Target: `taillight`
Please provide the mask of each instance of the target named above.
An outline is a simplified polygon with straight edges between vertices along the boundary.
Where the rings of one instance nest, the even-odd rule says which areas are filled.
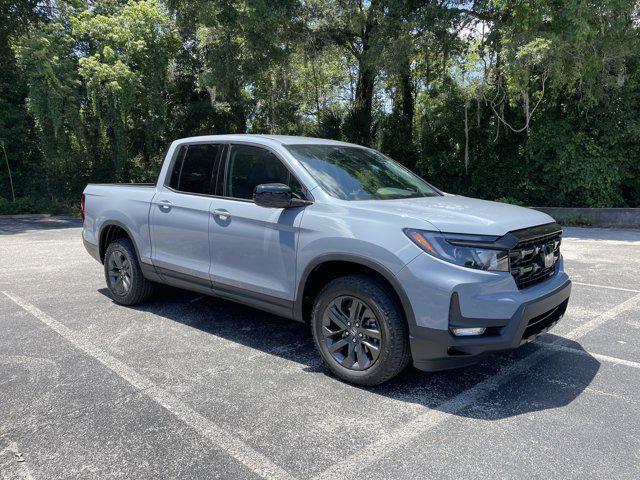
[[[85,194],[83,193],[81,197],[81,213],[82,221],[84,224],[85,216]]]

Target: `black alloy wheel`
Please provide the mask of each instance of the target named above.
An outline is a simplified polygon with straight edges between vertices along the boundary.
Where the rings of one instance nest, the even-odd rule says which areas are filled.
[[[369,368],[378,360],[382,345],[382,337],[378,321],[371,308],[363,301],[353,296],[345,295],[333,300],[326,309],[323,316],[322,325],[323,340],[333,358],[344,367],[352,370],[361,371]]]
[[[145,278],[142,272],[133,243],[127,238],[118,238],[108,245],[104,255],[104,270],[106,282],[113,299],[117,303],[123,305],[134,305],[142,302],[149,298],[153,292],[154,288],[154,284]]]
[[[113,250],[107,259],[107,270],[108,286],[115,294],[124,296],[131,290],[132,280],[132,271],[131,264],[122,251],[117,250]]]
[[[353,274],[331,280],[315,297],[310,319],[315,345],[326,366],[336,375],[344,380],[357,385],[371,386],[380,384],[395,376],[407,366],[410,360],[409,335],[408,327],[402,307],[391,286],[375,276],[366,274]]]

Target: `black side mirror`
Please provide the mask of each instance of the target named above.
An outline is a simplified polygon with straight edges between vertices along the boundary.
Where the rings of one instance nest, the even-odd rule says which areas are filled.
[[[310,202],[295,197],[289,186],[279,183],[271,183],[267,184],[260,184],[254,189],[253,200],[257,205],[268,208],[287,208],[308,205]]]

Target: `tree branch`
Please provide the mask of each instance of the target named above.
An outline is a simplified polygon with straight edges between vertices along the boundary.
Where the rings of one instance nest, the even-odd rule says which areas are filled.
[[[503,102],[506,96],[506,93],[497,104],[494,101],[487,99],[483,91],[483,96],[486,102],[491,108],[498,120],[515,133],[520,133],[529,129],[530,120],[536,110],[544,97],[546,80],[548,79],[549,74],[548,69],[545,69],[542,76],[542,85],[540,97],[533,108],[530,112],[525,112],[525,125],[518,129],[515,128],[504,119],[504,116],[499,114],[495,107]],[[527,102],[527,111],[528,109],[528,100]]]

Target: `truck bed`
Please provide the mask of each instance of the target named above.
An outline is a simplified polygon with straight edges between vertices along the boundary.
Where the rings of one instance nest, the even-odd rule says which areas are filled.
[[[155,183],[89,183],[86,187],[92,186],[125,187],[135,186],[138,187],[148,187],[152,188],[155,187]]]
[[[106,221],[115,222],[125,228],[133,239],[138,248],[141,261],[149,262],[151,246],[149,238],[149,212],[151,203],[156,192],[156,186],[152,184],[88,184],[84,191],[85,201],[85,219],[83,231],[84,240],[96,246],[99,245],[99,236],[102,224]]]

